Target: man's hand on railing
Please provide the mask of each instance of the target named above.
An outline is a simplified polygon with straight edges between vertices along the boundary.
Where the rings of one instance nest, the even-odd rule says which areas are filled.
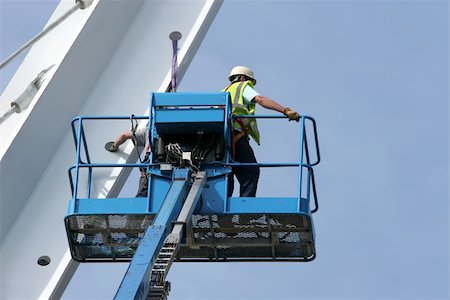
[[[284,112],[282,113],[285,115],[289,118],[289,122],[290,121],[294,120],[298,122],[300,119],[300,115],[296,112],[292,110],[289,108],[285,108]]]

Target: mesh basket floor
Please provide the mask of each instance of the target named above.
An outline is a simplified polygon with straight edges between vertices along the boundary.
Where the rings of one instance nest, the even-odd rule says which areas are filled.
[[[191,222],[186,230],[186,238],[181,245],[176,257],[176,261],[240,261],[287,260],[308,261],[314,259],[315,255],[311,221],[307,216],[299,214],[221,214],[193,215]],[[66,223],[69,242],[73,257],[80,261],[129,261],[133,256],[146,229],[151,223],[156,215],[75,215],[67,218]]]

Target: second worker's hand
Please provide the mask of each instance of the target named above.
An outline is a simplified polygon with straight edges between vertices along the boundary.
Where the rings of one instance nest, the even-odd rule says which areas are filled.
[[[111,142],[107,142],[105,145],[105,150],[109,151],[110,152],[115,152],[119,149],[116,147],[115,146],[115,145],[113,141],[109,141]]]

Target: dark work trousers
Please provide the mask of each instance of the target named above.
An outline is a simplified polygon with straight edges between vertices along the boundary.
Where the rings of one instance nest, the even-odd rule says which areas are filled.
[[[139,182],[139,186],[138,191],[135,197],[147,197],[148,195],[148,179],[147,168],[139,168],[141,176],[140,177]],[[148,163],[150,162],[149,159],[150,152],[146,152],[144,158],[144,160],[140,162],[143,163]]]
[[[141,175],[139,181],[139,186],[137,194],[135,197],[147,197],[148,191],[148,177],[146,173],[146,169],[142,169],[144,170],[141,170]]]
[[[148,180],[147,169],[145,168],[140,168],[141,172],[141,176],[139,179],[139,187],[136,197],[147,197],[148,191]]]
[[[229,176],[228,191],[228,196],[231,197],[233,193],[234,185],[234,175],[236,176],[240,185],[240,197],[255,197],[257,189],[258,179],[259,181],[260,168],[257,166],[243,166],[239,167],[235,166],[237,167],[232,167],[232,172]],[[235,145],[235,162],[248,163],[255,163],[257,162],[252,148],[249,143],[249,138],[247,134],[238,140]]]

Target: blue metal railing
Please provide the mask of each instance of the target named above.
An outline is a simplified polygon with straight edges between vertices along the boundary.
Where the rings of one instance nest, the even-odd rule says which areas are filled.
[[[315,213],[319,208],[313,167],[320,162],[320,154],[318,142],[317,129],[315,120],[311,117],[307,116],[301,116],[299,123],[300,127],[300,161],[291,163],[240,163],[230,161],[229,152],[228,153],[225,166],[257,166],[266,168],[273,167],[299,167],[298,183],[299,187],[298,194],[298,208],[300,211],[300,204],[302,197],[302,185],[306,179],[306,193],[305,197],[309,203],[312,191],[315,206],[310,213]],[[77,199],[78,195],[78,185],[80,174],[80,169],[88,167],[87,186],[86,198],[90,199],[93,173],[93,168],[108,168],[121,167],[125,168],[146,167],[153,165],[159,165],[158,163],[152,164],[145,163],[104,164],[92,163],[90,156],[83,124],[85,120],[129,120],[130,116],[106,116],[102,117],[96,116],[80,116],[72,120],[72,130],[76,151],[76,163],[68,169],[71,190],[73,199]],[[306,123],[311,123],[314,139],[316,160],[311,163],[310,150],[308,144],[306,130]],[[255,115],[251,116],[243,115],[233,115],[231,119],[238,118],[286,119],[286,116],[274,115]],[[148,120],[150,125],[154,115],[153,109],[148,116],[132,116],[133,119],[141,120],[143,119]],[[151,131],[153,127],[149,125],[149,136],[153,136],[155,132]],[[224,130],[225,135],[228,136],[229,128],[225,125]],[[225,115],[231,111],[225,106]],[[307,178],[304,177],[304,170],[307,170]],[[227,142],[227,148],[230,149],[229,143]],[[75,171],[75,179],[72,172]],[[82,153],[85,158],[83,161],[82,157]],[[153,143],[153,138],[149,139]]]
[[[315,207],[311,210],[311,214],[317,212],[319,207],[315,182],[314,171],[312,167],[320,163],[320,155],[316,122],[311,116],[301,116],[299,121],[301,130],[300,135],[300,162],[294,163],[231,163],[227,161],[226,165],[233,166],[248,166],[271,167],[299,167],[298,186],[299,184],[298,199],[299,197],[298,206],[298,210],[300,210],[300,203],[302,196],[303,168],[308,169],[308,177],[306,183],[306,197],[309,206],[311,187],[312,185],[312,189]],[[310,121],[314,135],[316,158],[315,162],[311,163],[309,149],[307,141],[306,128],[306,121]],[[282,115],[234,115],[231,119],[244,118],[269,119],[287,119],[287,117]],[[305,156],[306,162],[302,161]]]
[[[130,116],[80,116],[72,119],[71,125],[76,151],[76,160],[75,165],[70,167],[68,171],[72,196],[74,200],[78,198],[78,185],[81,168],[87,168],[88,170],[86,198],[90,198],[92,185],[93,168],[103,168],[126,167],[134,168],[137,167],[146,167],[150,164],[137,163],[113,164],[107,164],[92,163],[90,157],[89,151],[83,124],[85,120],[129,120]],[[132,119],[143,120],[141,119],[150,120],[148,116],[132,116]],[[84,150],[85,161],[81,158],[82,154],[82,150]],[[75,181],[73,177],[73,170],[75,170]]]

